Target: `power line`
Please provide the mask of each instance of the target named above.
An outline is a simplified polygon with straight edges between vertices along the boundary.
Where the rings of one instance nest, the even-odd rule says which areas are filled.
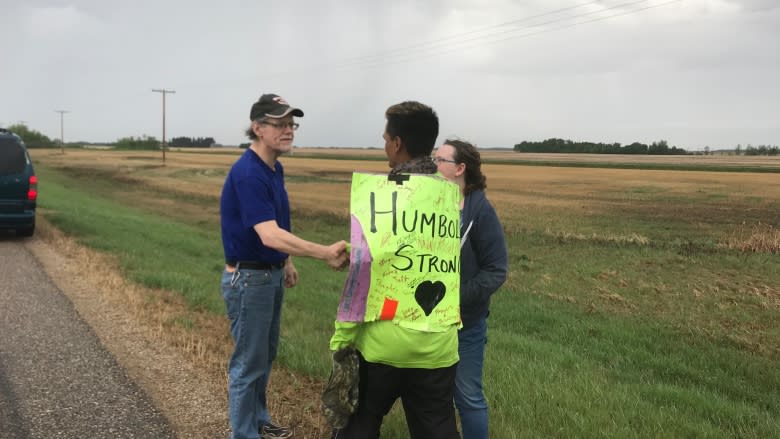
[[[356,61],[361,61],[385,57],[398,52],[405,52],[409,50],[414,50],[427,49],[439,46],[448,41],[456,40],[465,36],[487,32],[494,29],[498,29],[503,27],[514,26],[520,23],[528,22],[538,18],[565,12],[594,4],[602,3],[603,0],[596,0],[590,2],[554,10],[493,25],[483,27],[460,33],[453,34],[445,37],[424,42],[417,43],[384,51],[378,54],[361,56],[346,59],[344,64],[350,64]],[[649,0],[641,0],[638,2],[644,2]]]
[[[66,110],[54,110],[55,112],[60,113],[61,137],[60,136],[61,153],[64,154],[64,114],[70,112]]]
[[[637,5],[648,2],[650,0],[634,0],[596,10],[554,19],[540,23],[517,26],[515,25],[537,18],[564,12],[600,2],[596,1],[556,10],[477,29],[431,41],[388,50],[376,54],[350,58],[345,62],[341,61],[300,68],[252,78],[256,80],[284,76],[291,76],[309,73],[313,68],[320,72],[326,70],[365,69],[412,62],[423,58],[427,59],[440,56],[457,51],[463,51],[512,39],[519,39],[552,32],[640,12],[669,5],[684,0],[672,0],[609,15],[541,29],[516,35],[511,35],[522,31],[556,24]],[[485,32],[495,28],[497,31],[476,37],[461,39],[465,36]],[[411,53],[401,53],[410,48]],[[509,35],[502,38],[494,38],[502,35]]]
[[[647,0],[636,0],[589,12],[528,26],[524,26],[516,29],[508,29],[480,37],[471,38],[453,43],[454,47],[444,50],[440,50],[427,53],[414,53],[405,55],[405,57],[362,65],[361,67],[372,68],[409,62],[417,60],[424,56],[428,58],[440,56],[457,51],[462,51],[513,39],[525,38],[545,33],[549,33],[569,28],[631,14],[668,5],[684,0],[672,0],[665,2],[605,16],[538,30],[517,35],[512,35],[496,39],[487,38],[508,34],[514,34],[524,30],[545,26],[570,20],[589,16],[607,11],[614,10],[647,2]],[[460,46],[470,42],[474,44]]]
[[[498,40],[486,40],[491,37],[558,23],[647,2],[651,0],[637,0],[626,2],[592,11],[558,18],[541,23],[519,26],[518,24],[528,22],[538,18],[558,14],[591,5],[604,3],[598,0],[567,7],[561,8],[538,14],[447,36],[441,38],[386,50],[369,55],[356,56],[336,61],[310,65],[258,76],[249,76],[235,79],[235,81],[244,81],[276,78],[310,73],[311,71],[340,70],[352,68],[371,68],[413,61],[424,56],[434,57],[457,50],[468,49],[482,45],[517,38],[522,38],[543,33],[547,33],[583,24],[638,12],[644,10],[662,6],[682,0],[674,0],[664,3],[609,16],[558,27],[510,37]],[[481,44],[473,44],[464,48],[455,46],[474,41],[485,40]],[[461,39],[466,36],[481,33],[485,33],[493,30],[499,30],[477,37]],[[438,51],[434,49],[445,49],[449,46],[449,50]],[[434,51],[426,54],[425,51]]]
[[[165,164],[166,158],[165,154],[166,148],[166,95],[170,93],[175,93],[175,90],[159,89],[152,89],[153,92],[157,92],[162,94],[162,145],[161,143],[163,165]]]

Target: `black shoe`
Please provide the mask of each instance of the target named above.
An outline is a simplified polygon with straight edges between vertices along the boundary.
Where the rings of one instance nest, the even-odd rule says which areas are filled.
[[[276,425],[269,422],[269,423],[264,424],[260,430],[260,435],[261,439],[284,439],[291,438],[293,433],[291,428]]]

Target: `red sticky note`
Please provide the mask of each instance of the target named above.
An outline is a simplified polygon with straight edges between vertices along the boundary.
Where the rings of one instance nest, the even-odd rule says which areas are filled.
[[[380,316],[380,320],[392,320],[396,313],[398,305],[398,301],[390,298],[385,298],[385,299]]]

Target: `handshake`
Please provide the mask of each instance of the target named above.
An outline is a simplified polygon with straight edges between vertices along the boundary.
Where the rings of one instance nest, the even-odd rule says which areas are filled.
[[[325,247],[325,251],[322,258],[333,270],[342,270],[349,265],[349,245],[346,241],[342,240]]]

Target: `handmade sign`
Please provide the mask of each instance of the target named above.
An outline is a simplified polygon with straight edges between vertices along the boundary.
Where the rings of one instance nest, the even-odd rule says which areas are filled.
[[[368,322],[380,320],[390,320],[401,326],[428,332],[442,332],[460,321],[459,313],[460,261],[459,189],[456,185],[436,175],[404,174],[399,178],[363,173],[353,173],[351,203],[351,235],[350,268],[338,309],[337,320],[344,322]]]

